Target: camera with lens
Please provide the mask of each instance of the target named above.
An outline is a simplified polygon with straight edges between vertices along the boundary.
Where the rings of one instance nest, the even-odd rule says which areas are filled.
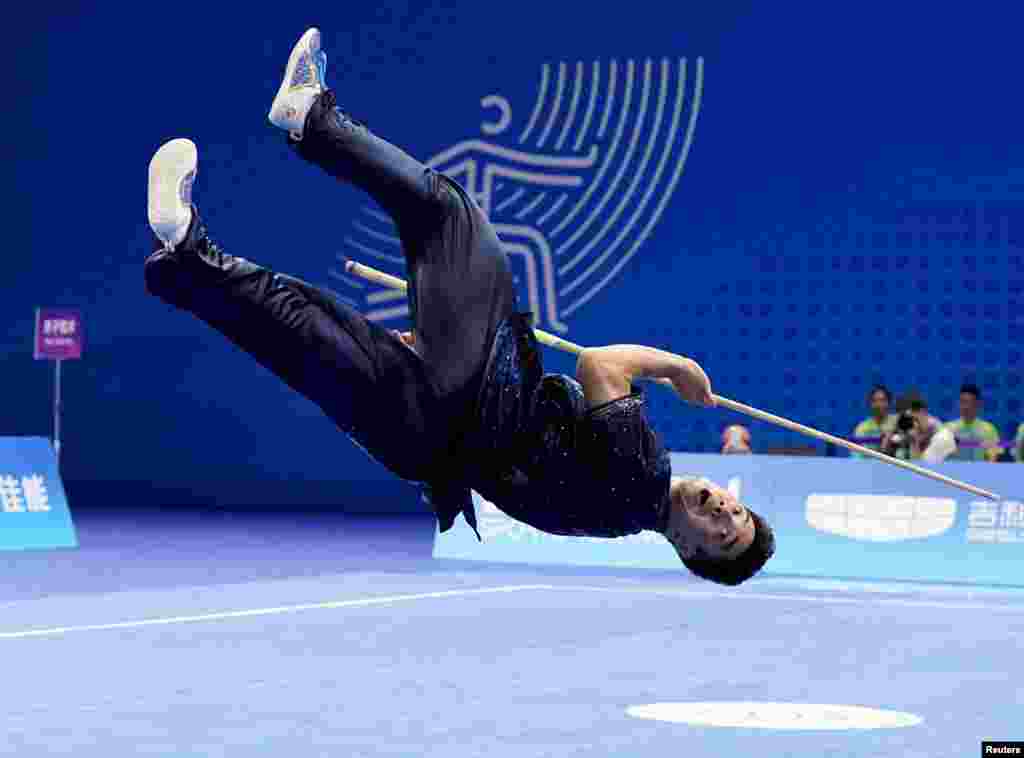
[[[906,459],[910,459],[912,441],[911,434],[917,423],[916,418],[908,409],[899,414],[894,431],[888,436],[883,452],[891,456]]]

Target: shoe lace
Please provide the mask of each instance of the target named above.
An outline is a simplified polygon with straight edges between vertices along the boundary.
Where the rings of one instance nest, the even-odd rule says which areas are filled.
[[[192,189],[196,176],[195,171],[191,171],[183,179],[180,191],[181,202],[186,206],[191,206]]]
[[[293,87],[313,84],[316,80],[316,76],[313,63],[308,53],[303,53],[298,59],[290,84]]]

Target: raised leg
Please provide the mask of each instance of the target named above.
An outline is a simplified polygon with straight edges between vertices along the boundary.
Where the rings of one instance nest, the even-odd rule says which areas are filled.
[[[312,104],[302,139],[294,144],[297,153],[336,178],[362,188],[394,218],[407,263],[410,306],[419,349],[443,395],[465,389],[480,373],[497,324],[517,307],[510,266],[496,233],[480,208],[457,183],[429,168],[339,111],[329,90]]]
[[[419,350],[442,396],[464,391],[471,395],[473,381],[480,376],[497,323],[516,307],[510,268],[495,231],[478,206],[461,187],[377,135],[338,108],[334,92],[326,86],[326,56],[320,47],[320,31],[311,27],[294,46],[268,116],[271,123],[285,131],[298,154],[336,178],[361,188],[394,218],[407,264],[410,306]]]
[[[145,261],[145,280],[149,292],[197,317],[231,341],[299,393],[316,403],[334,422],[373,457],[401,477],[419,482],[428,479],[432,456],[442,454],[445,442],[437,436],[436,392],[430,384],[420,358],[381,327],[309,284],[225,253],[210,240],[194,208],[186,239],[171,251],[162,246]]]

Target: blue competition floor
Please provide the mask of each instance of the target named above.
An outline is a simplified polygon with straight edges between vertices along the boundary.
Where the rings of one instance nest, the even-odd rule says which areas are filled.
[[[0,647],[5,695],[1,754],[101,756],[431,756],[436,758],[559,756],[917,756],[977,756],[982,739],[1022,739],[1024,594],[961,588],[872,586],[820,581],[764,579],[730,591],[688,581],[683,574],[580,571],[434,562],[429,559],[429,531],[418,518],[387,522],[329,516],[237,516],[167,513],[145,516],[110,513],[79,517],[80,550],[45,554],[0,554],[6,581],[0,593]],[[923,719],[917,726],[872,730],[818,731],[699,727],[635,719],[626,713],[635,704],[693,701],[760,701],[854,705],[912,713]]]

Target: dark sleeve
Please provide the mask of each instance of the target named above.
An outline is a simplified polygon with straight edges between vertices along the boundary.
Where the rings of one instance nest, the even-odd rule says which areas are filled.
[[[457,516],[461,513],[480,541],[474,505],[470,489],[462,485],[434,484],[420,484],[421,498],[433,509],[438,521],[439,530],[443,533],[451,529]]]

